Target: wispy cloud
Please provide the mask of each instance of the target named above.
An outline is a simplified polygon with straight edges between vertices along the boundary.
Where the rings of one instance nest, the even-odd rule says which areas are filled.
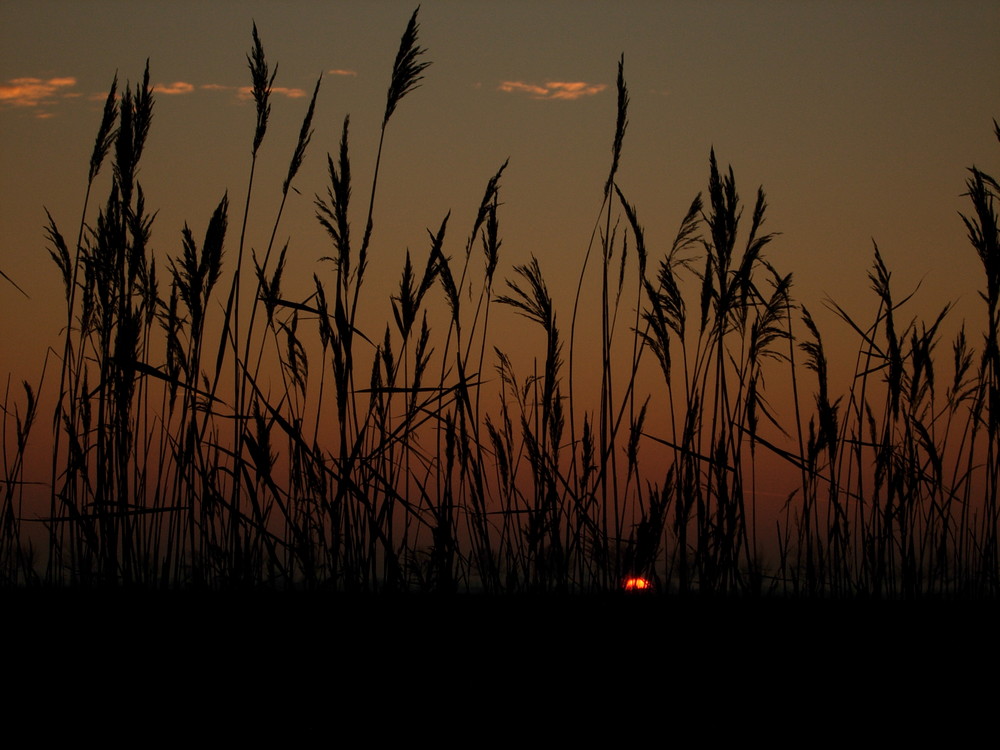
[[[221,84],[209,83],[199,85],[198,88],[205,91],[213,91],[234,92],[239,100],[252,100],[252,88],[249,86],[230,86]],[[298,88],[280,87],[276,86],[271,89],[272,94],[295,99],[307,96],[307,92],[303,89]],[[183,92],[170,92],[173,93],[185,93]]]
[[[524,94],[533,99],[546,100],[573,100],[584,97],[596,95],[607,88],[607,84],[595,84],[584,82],[572,82],[550,81],[541,84],[537,84],[520,81],[502,81],[497,90],[508,93]]]
[[[307,96],[307,92],[303,89],[298,88],[276,87],[272,87],[272,93],[290,98],[301,98]],[[242,94],[243,89],[241,89]]]
[[[56,77],[45,79],[27,77],[8,80],[6,84],[0,86],[0,104],[12,107],[40,107],[54,103],[57,99],[65,97],[72,93],[68,90],[77,85],[77,79],[73,77]]]
[[[46,78],[26,77],[11,79],[0,85],[0,108],[21,108],[33,118],[44,119],[53,117],[53,107],[61,101],[68,99],[83,99],[87,101],[102,102],[106,99],[106,92],[89,93],[75,90],[79,82],[74,76]],[[233,86],[213,83],[197,84],[185,81],[175,81],[168,83],[157,83],[153,88],[156,95],[173,96],[193,94],[197,91],[214,91],[231,92],[240,100],[252,100],[252,89],[247,86]],[[272,88],[273,95],[296,99],[308,96],[308,91],[298,88],[277,86]],[[329,75],[356,76],[356,72],[347,70],[330,70]]]
[[[327,75],[357,77],[357,72],[352,70],[342,69],[332,69],[327,71]]]
[[[189,94],[195,91],[195,85],[187,82],[178,81],[168,84],[157,84],[154,88],[155,93],[167,95],[180,95]]]
[[[280,87],[274,86],[271,90],[272,95],[279,95],[295,99],[304,97],[308,94],[305,90],[297,88]],[[252,99],[252,88],[248,86],[244,86],[237,89],[237,95],[239,99],[246,100]]]
[[[526,93],[530,95],[534,98],[544,98],[548,93],[548,89],[543,86],[534,85],[521,82],[504,81],[499,85],[498,90],[509,93]]]

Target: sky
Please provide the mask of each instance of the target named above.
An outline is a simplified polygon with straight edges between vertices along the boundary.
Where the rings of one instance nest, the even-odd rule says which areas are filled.
[[[882,2],[761,1],[493,2],[426,0],[419,9],[419,40],[430,63],[420,87],[401,102],[388,127],[380,177],[369,297],[377,335],[391,318],[389,303],[407,250],[426,258],[427,232],[452,211],[446,253],[461,253],[488,178],[509,158],[501,189],[502,278],[537,256],[563,321],[568,321],[580,268],[602,200],[615,126],[617,64],[621,56],[631,101],[618,183],[638,211],[653,259],[663,256],[693,196],[707,187],[711,148],[723,166],[732,165],[740,195],[750,204],[759,185],[768,195],[767,231],[779,233],[766,254],[779,271],[794,273],[794,293],[819,321],[843,391],[854,364],[857,337],[823,305],[828,298],[865,320],[876,308],[867,277],[876,241],[901,296],[919,287],[910,315],[932,318],[948,302],[956,303],[948,325],[982,327],[984,274],[959,218],[968,166],[1000,174],[1000,150],[992,123],[1000,114],[1000,4],[981,0]],[[152,245],[162,266],[180,251],[184,223],[200,237],[223,193],[239,208],[245,199],[254,121],[246,58],[255,21],[270,64],[278,63],[269,131],[261,152],[248,236],[258,252],[264,247],[280,201],[280,188],[313,87],[321,75],[312,140],[277,235],[291,253],[285,296],[305,298],[332,247],[314,218],[313,197],[326,190],[326,153],[336,151],[345,116],[350,115],[352,165],[359,205],[366,201],[393,59],[415,3],[289,0],[281,2],[0,1],[0,269],[21,291],[0,277],[0,374],[37,382],[47,347],[57,344],[64,317],[59,275],[46,250],[46,208],[67,237],[76,237],[90,156],[111,79],[138,83],[148,58],[155,99],[154,120],[139,177],[155,219]],[[525,323],[509,310],[495,312],[501,346],[520,347]],[[104,165],[88,221],[110,185],[110,165]]]

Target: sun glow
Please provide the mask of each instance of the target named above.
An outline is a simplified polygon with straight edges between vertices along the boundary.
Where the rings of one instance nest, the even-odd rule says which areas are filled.
[[[642,577],[630,577],[625,579],[623,585],[625,590],[628,591],[651,590],[653,585],[649,579]]]

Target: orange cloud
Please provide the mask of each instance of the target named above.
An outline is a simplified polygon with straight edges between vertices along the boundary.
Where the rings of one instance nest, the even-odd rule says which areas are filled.
[[[271,94],[280,95],[290,98],[301,98],[307,95],[306,91],[298,88],[278,87],[272,87]],[[252,88],[248,86],[244,86],[237,89],[237,97],[244,100],[252,98]]]
[[[195,86],[190,83],[177,81],[169,84],[160,84],[155,87],[155,92],[159,94],[172,95],[176,95],[189,94],[195,90]]]
[[[326,71],[328,75],[343,76],[347,76],[356,77],[358,72],[352,70],[342,69],[333,69]]]
[[[0,85],[0,103],[15,107],[34,107],[51,103],[57,98],[70,94],[65,89],[76,86],[77,80],[73,77],[59,77],[44,79],[26,77],[8,80],[7,85]]]
[[[550,82],[546,84],[550,91],[549,98],[558,99],[575,99],[587,96],[592,96],[597,94],[604,90],[607,86],[604,84],[591,84],[583,82]]]
[[[253,99],[252,87],[248,86],[230,86],[219,84],[210,83],[197,86],[202,90],[211,91],[234,91],[238,99],[244,101]],[[271,89],[272,94],[279,95],[295,99],[307,96],[307,92],[301,88],[278,87],[276,86]],[[175,91],[163,93],[185,93],[187,92]],[[173,84],[176,85],[189,85],[187,84]]]
[[[521,81],[504,81],[498,86],[498,90],[509,93],[523,93],[534,99],[547,100],[574,100],[582,97],[596,95],[607,88],[607,84],[594,84],[583,82],[569,82],[549,81],[542,84],[534,84]]]
[[[548,91],[545,87],[519,82],[504,81],[499,85],[498,90],[505,92],[527,93],[533,95],[533,98],[544,98]]]

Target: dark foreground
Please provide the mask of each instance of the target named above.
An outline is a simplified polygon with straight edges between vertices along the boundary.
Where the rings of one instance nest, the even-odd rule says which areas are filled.
[[[44,653],[80,659],[113,657],[117,653],[152,659],[212,654],[214,659],[294,663],[302,659],[361,657],[380,663],[442,664],[450,662],[551,661],[569,664],[595,656],[618,661],[627,670],[630,664],[741,663],[748,666],[821,655],[823,661],[840,658],[886,661],[923,658],[947,650],[970,655],[986,653],[1000,637],[1000,602],[962,599],[926,599],[917,601],[823,600],[660,595],[645,593],[489,597],[484,595],[354,595],[263,591],[173,592],[20,589],[0,593],[5,642],[29,644]]]
[[[282,746],[298,746],[299,732],[311,743],[316,732],[339,732],[348,724],[403,737],[447,734],[446,746],[493,747],[488,738],[518,738],[527,721],[530,731],[586,738],[600,726],[632,737],[650,721],[661,729],[675,725],[723,738],[801,739],[803,731],[856,739],[859,723],[918,737],[928,721],[939,725],[961,716],[951,740],[970,730],[972,719],[994,715],[1000,609],[995,602],[961,601],[876,602],[706,598],[635,594],[604,596],[356,596],[266,592],[176,593],[14,590],[0,593],[6,679],[16,690],[4,713],[14,720],[25,710],[53,716],[84,716],[83,725],[57,720],[58,728],[115,736],[148,729],[182,736],[193,723],[209,722],[230,740],[276,731]]]

